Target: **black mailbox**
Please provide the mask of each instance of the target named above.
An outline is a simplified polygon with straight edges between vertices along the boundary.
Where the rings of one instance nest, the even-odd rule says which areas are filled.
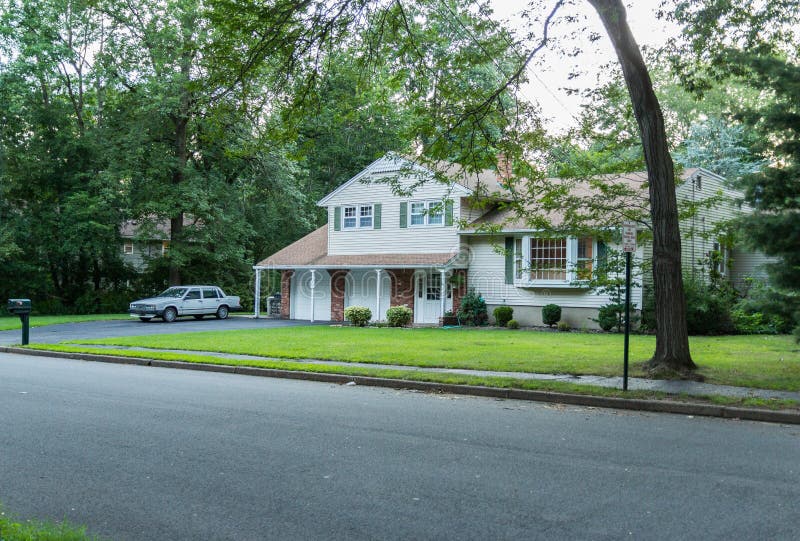
[[[31,303],[30,299],[9,299],[7,307],[9,312],[16,315],[30,314],[31,310]]]

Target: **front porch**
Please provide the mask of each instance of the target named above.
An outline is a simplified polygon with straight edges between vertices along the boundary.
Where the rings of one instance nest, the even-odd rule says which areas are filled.
[[[299,320],[344,322],[344,309],[349,306],[365,306],[371,310],[373,322],[386,321],[386,311],[391,307],[406,305],[413,310],[413,324],[426,325],[437,324],[446,312],[457,312],[460,306],[461,299],[467,290],[467,274],[464,268],[428,265],[424,266],[395,268],[377,267],[334,268],[302,267],[291,269],[281,269],[281,318]],[[260,299],[260,274],[263,268],[256,267],[256,285],[255,298]],[[256,304],[256,317],[260,316],[260,307]]]

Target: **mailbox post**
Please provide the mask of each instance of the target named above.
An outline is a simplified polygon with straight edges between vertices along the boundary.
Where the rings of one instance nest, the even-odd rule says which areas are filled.
[[[9,312],[19,316],[22,326],[22,345],[28,345],[29,341],[29,317],[31,310],[31,303],[30,299],[9,299],[7,306]]]

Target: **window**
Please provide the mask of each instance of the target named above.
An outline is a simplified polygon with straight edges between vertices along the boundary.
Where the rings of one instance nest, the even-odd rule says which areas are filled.
[[[567,239],[549,238],[544,239],[536,238],[530,238],[530,281],[543,280],[567,280]]]
[[[424,202],[411,202],[410,207],[410,224],[413,226],[436,225],[444,225],[444,206],[442,201],[426,201]]]
[[[425,225],[425,218],[426,204],[423,202],[411,202],[411,214],[410,225]]]
[[[204,289],[203,292],[203,297],[206,299],[214,299],[218,298],[217,290],[212,288],[213,289]]]
[[[441,282],[437,281],[435,277],[429,277],[427,281],[426,296],[426,300],[441,300]]]
[[[598,254],[598,245],[592,237],[545,238],[529,237],[514,238],[513,251],[514,281],[518,286],[535,285],[536,283],[566,287],[573,285],[575,281],[583,281],[591,278]]]
[[[185,300],[198,300],[201,298],[201,294],[200,290],[196,289],[191,289],[186,295],[184,299]]]
[[[373,205],[352,205],[343,207],[342,228],[344,229],[367,228],[373,228]]]
[[[164,256],[168,254],[170,243],[170,241],[162,241],[161,253],[163,257]]]
[[[372,206],[360,206],[360,218],[359,227],[372,227],[373,221],[373,210]]]
[[[123,249],[123,253],[128,255],[133,254],[134,249],[133,244],[132,242],[124,242]]]
[[[586,280],[591,279],[593,264],[593,240],[589,237],[577,238],[577,242],[576,278],[580,280]]]

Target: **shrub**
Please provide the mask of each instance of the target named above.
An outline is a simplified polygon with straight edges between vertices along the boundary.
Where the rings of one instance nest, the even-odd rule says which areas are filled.
[[[344,318],[353,325],[362,327],[367,325],[372,317],[371,311],[368,307],[358,306],[351,306],[344,309]]]
[[[733,305],[733,300],[730,295],[704,283],[698,280],[686,280],[684,284],[687,307],[687,328],[690,335],[732,334],[735,330],[730,313]]]
[[[571,331],[571,327],[569,323],[565,321],[562,321],[558,322],[557,327],[558,331],[565,332]]]
[[[561,318],[561,307],[555,304],[549,304],[542,307],[542,319],[545,324],[551,327],[557,323]]]
[[[513,319],[511,319],[506,323],[506,327],[509,329],[515,330],[520,328],[520,325],[517,320]]]
[[[401,306],[397,306],[389,308],[386,313],[387,322],[390,327],[402,327],[408,325],[412,319],[413,311],[408,306],[405,305]]]
[[[785,321],[779,316],[769,316],[759,312],[748,313],[743,309],[738,307],[730,311],[731,318],[735,331],[739,334],[779,334],[781,329],[785,328]]]
[[[602,330],[606,331],[610,331],[619,325],[619,313],[618,306],[614,304],[603,305],[599,310],[598,317],[596,321]]]
[[[462,298],[460,307],[458,311],[458,316],[462,325],[485,325],[488,321],[488,313],[485,300],[474,289],[470,289]]]
[[[494,309],[493,314],[496,321],[497,326],[504,327],[513,317],[513,308],[506,306],[499,306]]]

